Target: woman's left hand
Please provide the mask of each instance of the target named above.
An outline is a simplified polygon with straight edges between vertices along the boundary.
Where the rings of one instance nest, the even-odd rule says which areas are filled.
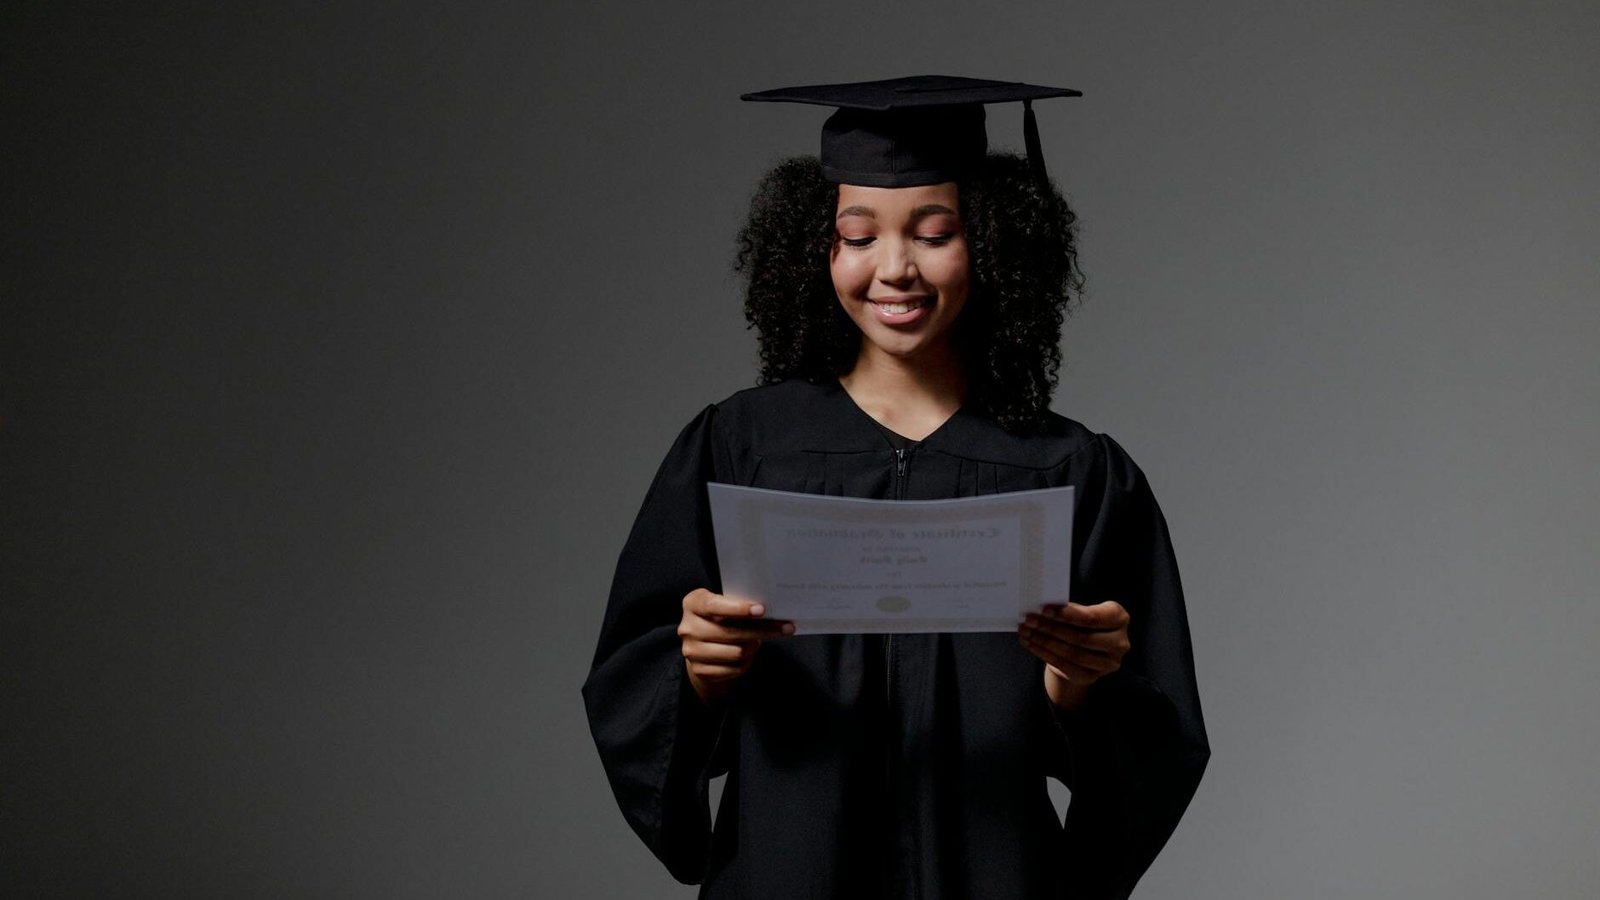
[[[1081,704],[1089,687],[1100,678],[1117,670],[1130,647],[1128,632],[1129,614],[1118,602],[1107,601],[1092,605],[1070,604],[1045,606],[1042,611],[1028,614],[1019,628],[1019,637],[1023,647],[1046,663],[1044,679],[1047,693],[1057,708],[1069,711]]]

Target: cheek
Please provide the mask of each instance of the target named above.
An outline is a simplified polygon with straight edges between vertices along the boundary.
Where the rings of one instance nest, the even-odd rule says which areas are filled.
[[[862,254],[839,250],[830,261],[830,272],[835,289],[840,294],[858,293],[872,278],[873,268],[864,261]]]
[[[925,264],[924,276],[940,287],[943,292],[965,294],[970,276],[970,269],[968,256],[964,247],[960,248],[950,248],[950,252],[940,254],[928,260]]]

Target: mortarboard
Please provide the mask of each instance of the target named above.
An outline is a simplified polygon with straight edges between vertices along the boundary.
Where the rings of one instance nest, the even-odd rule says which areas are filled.
[[[925,75],[875,81],[782,88],[740,95],[742,100],[802,103],[838,107],[823,125],[820,158],[825,176],[829,181],[875,187],[907,187],[955,180],[976,168],[987,152],[984,104],[1021,101],[1024,105],[1024,130],[1028,159],[1037,176],[1046,178],[1036,123],[1031,106],[1032,99],[1082,96],[1078,90],[951,76]]]

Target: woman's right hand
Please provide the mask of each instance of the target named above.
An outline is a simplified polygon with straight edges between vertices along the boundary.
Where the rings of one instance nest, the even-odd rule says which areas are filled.
[[[683,614],[677,631],[691,684],[702,701],[708,705],[718,704],[751,665],[756,650],[763,641],[793,634],[794,626],[788,621],[763,619],[765,609],[760,603],[714,593],[702,588],[691,592],[682,599]]]

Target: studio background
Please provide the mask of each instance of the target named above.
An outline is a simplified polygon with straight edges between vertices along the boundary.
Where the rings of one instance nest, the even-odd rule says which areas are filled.
[[[738,102],[749,89],[938,72],[1075,86],[1086,96],[1036,105],[1048,164],[1080,215],[1088,295],[1067,326],[1058,411],[1117,437],[1151,475],[1183,567],[1213,761],[1186,818],[1135,896],[1153,898],[1577,898],[1600,894],[1600,653],[1600,164],[1600,8],[1592,3],[815,3],[405,4],[93,9],[55,3],[6,3],[0,57],[6,203],[0,307],[0,592],[0,893],[14,897],[685,897],[623,823],[590,742],[579,699],[615,558],[660,456],[692,414],[755,380],[755,348],[728,265],[751,187],[778,157],[814,151],[824,110]],[[991,108],[990,143],[1020,149],[1020,110]]]

